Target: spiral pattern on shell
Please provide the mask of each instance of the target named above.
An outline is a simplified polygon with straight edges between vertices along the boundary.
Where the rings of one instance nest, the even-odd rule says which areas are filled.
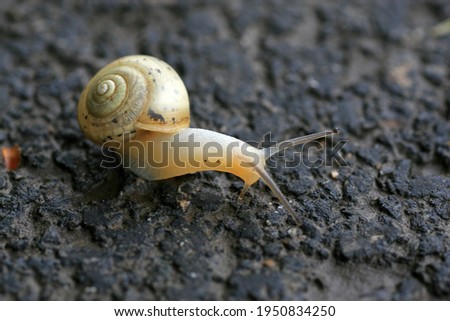
[[[89,82],[81,95],[78,107],[78,119],[81,129],[89,139],[99,144],[109,141],[121,141],[124,136],[133,137],[137,130],[143,130],[161,132],[176,132],[185,127],[189,127],[189,101],[187,91],[181,79],[174,69],[164,62],[151,56],[128,56],[119,59],[102,68]]]

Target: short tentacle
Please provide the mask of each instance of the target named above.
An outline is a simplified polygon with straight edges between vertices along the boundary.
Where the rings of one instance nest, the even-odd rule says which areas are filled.
[[[255,170],[259,175],[264,182],[271,190],[274,195],[279,199],[282,204],[291,215],[294,220],[297,224],[297,225],[301,225],[300,221],[296,215],[295,211],[284,195],[279,188],[275,182],[265,169],[258,166],[257,167],[256,165]]]

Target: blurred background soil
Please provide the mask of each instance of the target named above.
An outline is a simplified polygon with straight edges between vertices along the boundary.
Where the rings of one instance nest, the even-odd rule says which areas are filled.
[[[342,1],[238,0],[225,1],[125,0],[74,1],[2,0],[0,19],[0,146],[20,145],[23,163],[15,172],[0,168],[0,299],[5,300],[213,300],[246,299],[269,300],[450,300],[450,229],[449,224],[450,176],[450,34],[434,38],[429,31],[450,16],[449,0]],[[219,131],[247,141],[259,141],[268,131],[276,141],[334,127],[342,129],[341,139],[349,141],[340,152],[349,166],[323,166],[318,168],[274,166],[270,171],[303,222],[298,228],[263,184],[255,184],[241,202],[236,199],[243,184],[237,177],[217,172],[200,173],[157,182],[147,182],[122,169],[101,169],[102,151],[83,137],[76,119],[76,104],[83,87],[98,69],[110,61],[127,54],[149,54],[165,60],[179,72],[190,92],[192,126]]]

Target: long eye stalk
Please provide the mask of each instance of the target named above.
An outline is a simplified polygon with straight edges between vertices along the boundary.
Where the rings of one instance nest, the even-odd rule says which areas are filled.
[[[273,146],[268,147],[263,149],[266,159],[270,158],[271,156],[278,153],[282,151],[293,147],[300,144],[304,144],[313,141],[332,135],[339,134],[339,130],[340,129],[336,128],[332,130],[327,130],[320,132],[308,135],[290,139],[281,142]]]
[[[336,134],[339,134],[339,130],[340,129],[336,128],[332,130],[327,130],[320,132],[308,135],[287,140],[280,143],[273,147],[263,148],[264,156],[267,158],[284,150],[300,144],[302,144],[319,139]],[[272,192],[280,201],[285,208],[291,215],[297,224],[300,225],[301,223],[297,216],[295,211],[289,202],[279,188],[275,182],[268,173],[265,168],[256,165],[255,170],[266,185],[270,188]],[[245,185],[241,195],[242,196],[245,192],[249,186]]]

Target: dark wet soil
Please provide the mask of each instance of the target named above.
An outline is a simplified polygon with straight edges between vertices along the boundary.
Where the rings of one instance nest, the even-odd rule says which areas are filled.
[[[450,300],[450,121],[450,35],[434,38],[429,30],[450,16],[450,4],[447,0],[345,1],[243,1],[107,0],[93,1],[21,1],[3,0],[0,9],[0,146],[19,145],[23,156],[20,168],[12,172],[0,168],[0,299],[7,300],[187,300],[247,299],[268,300]],[[276,141],[334,127],[342,129],[340,139],[349,141],[339,153],[349,166],[333,166],[285,168],[276,158],[270,172],[301,218],[302,226],[296,226],[267,187],[255,183],[241,202],[236,199],[243,182],[233,176],[212,171],[149,183],[122,169],[108,170],[101,168],[102,152],[82,135],[76,119],[76,105],[82,89],[97,70],[110,61],[128,54],[149,54],[167,61],[180,73],[190,93],[192,126],[219,131],[247,141],[259,141],[268,131]]]

